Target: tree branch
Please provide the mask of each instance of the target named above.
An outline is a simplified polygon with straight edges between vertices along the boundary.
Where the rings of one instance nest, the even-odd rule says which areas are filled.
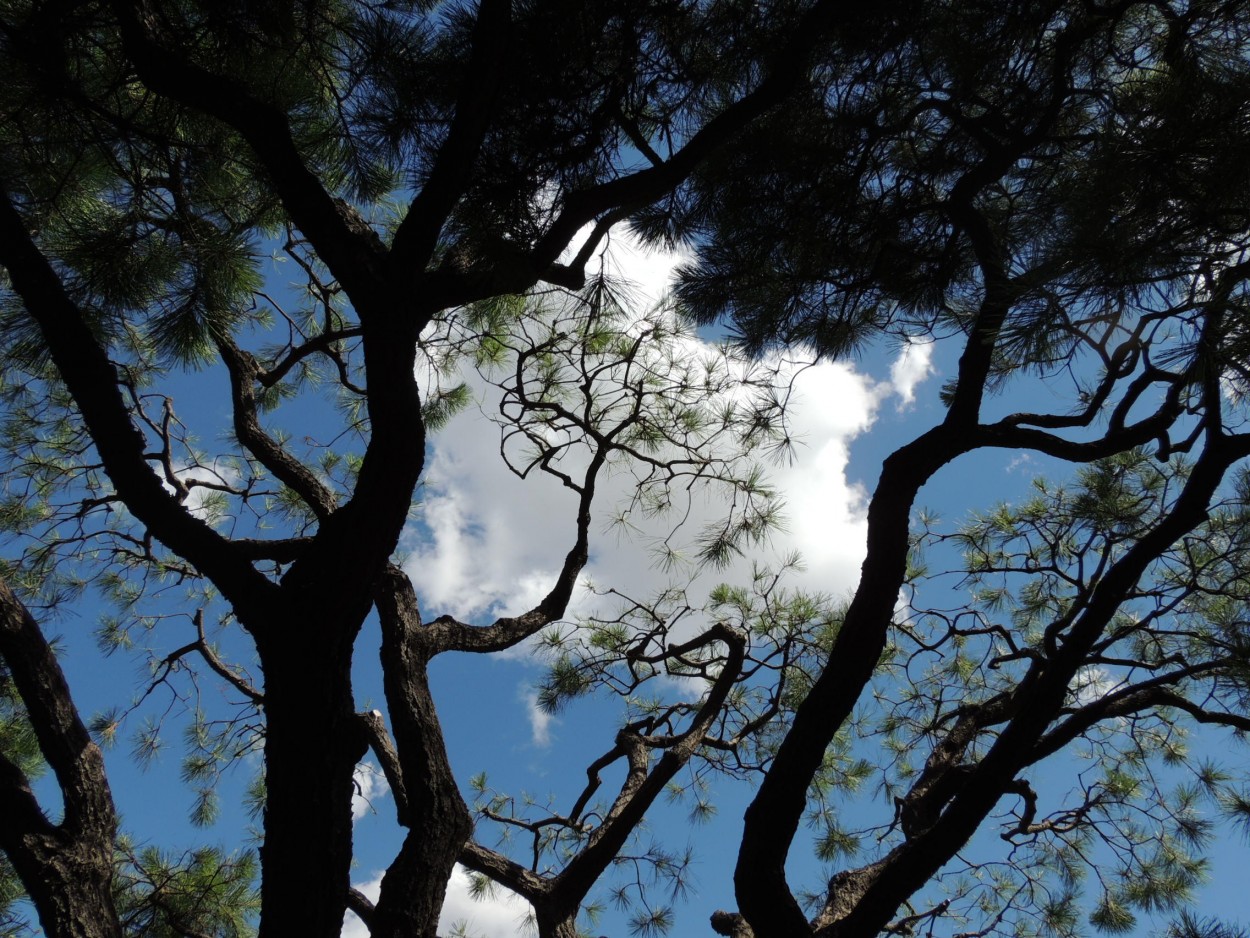
[[[213,580],[233,605],[246,626],[255,624],[257,607],[274,596],[276,588],[208,524],[192,515],[164,486],[146,461],[146,440],[134,424],[119,389],[118,373],[89,327],[83,313],[71,299],[50,264],[30,240],[29,228],[7,195],[0,202],[0,260],[30,316],[37,322],[62,380],[69,389],[117,493],[132,513],[161,541]]]
[[[1044,729],[1061,709],[1071,680],[1087,659],[1088,653],[1151,562],[1206,518],[1208,506],[1229,465],[1246,454],[1247,441],[1212,435],[1170,511],[1106,570],[1055,653],[1045,660],[1035,660],[1013,694],[1015,713],[930,828],[893,850],[867,881],[860,898],[839,922],[839,934],[850,936],[876,934],[902,904],[966,843],[1005,792],[1012,790],[1016,774],[1029,763]],[[1207,406],[1218,406],[1218,389],[1207,389]]]
[[[375,710],[358,714],[371,748],[377,757],[391,790],[395,802],[397,823],[401,826],[408,827],[412,824],[406,788],[398,751],[387,730],[381,713]]]
[[[716,642],[722,642],[729,647],[725,662],[693,719],[677,741],[668,747],[653,768],[647,773],[646,738],[626,728],[617,736],[617,744],[626,750],[630,764],[630,770],[618,796],[599,828],[593,832],[586,847],[571,859],[557,878],[555,889],[563,902],[576,908],[619,851],[659,795],[702,744],[705,735],[719,714],[742,669],[747,643],[746,637],[723,623],[717,623],[696,638],[677,647],[681,653]]]
[[[1037,741],[1029,761],[1035,763],[1058,752],[1098,722],[1162,706],[1171,706],[1186,712],[1199,722],[1224,725],[1241,730],[1250,730],[1250,719],[1239,715],[1205,710],[1170,689],[1181,682],[1221,667],[1225,662],[1204,662],[1197,665],[1165,673],[1106,695],[1080,708],[1061,724],[1050,730]]]
[[[202,609],[197,609],[194,615],[194,623],[197,633],[197,640],[193,646],[208,664],[210,668],[259,708],[264,706],[264,695],[245,679],[225,664],[208,643],[205,635]]]
[[[347,906],[365,925],[372,933],[373,914],[375,910],[374,904],[358,889],[354,887],[349,887],[347,898]]]
[[[470,839],[461,851],[459,862],[468,869],[486,876],[535,905],[543,904],[551,890],[551,881],[508,858]]]
[[[287,451],[260,426],[253,383],[259,380],[261,371],[254,358],[237,346],[228,335],[214,335],[214,340],[230,375],[234,431],[240,443],[280,481],[300,497],[320,521],[336,511],[337,503],[335,495],[309,468]]]
[[[501,617],[489,626],[475,627],[445,615],[429,623],[430,637],[439,652],[452,650],[485,653],[503,650],[517,644],[563,616],[571,597],[578,578],[589,557],[589,529],[598,473],[606,464],[609,447],[598,447],[592,457],[580,486],[572,486],[579,494],[576,537],[553,587],[537,606],[518,617]]]
[[[54,828],[44,817],[22,772],[10,759],[0,754],[0,801],[6,810],[0,829],[0,845],[15,867],[40,915],[41,922],[52,935],[121,936],[110,890],[113,870],[113,843],[118,824],[101,753],[80,719],[59,663],[33,617],[4,581],[0,579],[0,656],[23,704],[43,756],[55,774],[63,803],[63,821]]]
[[[544,269],[555,261],[578,230],[604,213],[615,208],[638,209],[672,190],[689,177],[700,164],[753,121],[785,100],[787,95],[806,75],[811,54],[818,44],[838,25],[860,14],[858,6],[837,0],[822,0],[804,15],[794,33],[771,60],[766,75],[755,88],[709,121],[679,150],[663,163],[570,195],[556,220],[535,246],[532,255],[537,269]]]
[[[288,213],[353,300],[361,316],[391,312],[378,287],[384,282],[380,265],[384,250],[380,241],[350,206],[333,198],[307,166],[294,139],[286,113],[261,99],[234,77],[212,73],[195,64],[180,48],[176,38],[152,35],[151,28],[160,18],[151,11],[150,0],[115,0],[111,5],[119,20],[124,47],[144,84],[154,91],[212,116],[240,133],[268,172],[269,180]]]
[[[391,266],[416,275],[432,255],[441,230],[470,178],[490,122],[492,101],[498,84],[500,66],[510,26],[511,0],[481,0],[472,34],[471,50],[459,96],[448,132],[421,190],[413,200],[392,241]]]

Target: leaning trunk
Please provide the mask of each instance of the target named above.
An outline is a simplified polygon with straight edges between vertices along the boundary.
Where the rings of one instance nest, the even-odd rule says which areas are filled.
[[[449,762],[428,679],[428,664],[434,649],[428,639],[411,583],[401,569],[391,566],[377,592],[376,601],[383,637],[381,652],[385,692],[399,756],[399,767],[403,780],[402,822],[410,828],[401,850],[383,877],[379,899],[370,924],[372,938],[435,938],[447,885],[455,863],[472,832],[472,818],[461,796]]]
[[[372,938],[435,938],[448,881],[459,856],[472,831],[472,821],[451,772],[426,677],[424,660],[405,667],[403,698],[407,709],[401,717],[393,716],[402,765],[410,829],[399,852],[382,879],[379,901],[370,925]],[[388,684],[395,680],[388,671]]]
[[[101,753],[80,718],[55,655],[31,614],[0,578],[0,657],[20,698],[44,758],[55,774],[63,804],[63,820],[54,826],[41,809],[22,769],[0,750],[0,844],[26,888],[47,938],[120,938],[122,933],[112,896],[113,846],[117,821]]]

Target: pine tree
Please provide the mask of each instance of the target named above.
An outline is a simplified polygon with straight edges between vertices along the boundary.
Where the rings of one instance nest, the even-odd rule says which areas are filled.
[[[159,3],[26,1],[0,9],[5,102],[0,129],[4,494],[0,653],[0,915],[20,879],[47,935],[235,934],[335,936],[349,907],[379,936],[432,935],[455,861],[530,898],[542,935],[573,936],[592,887],[616,860],[635,870],[637,933],[671,929],[674,913],[640,887],[685,883],[689,858],[663,849],[621,853],[658,794],[688,771],[692,814],[711,815],[699,784],[714,773],[757,778],[735,878],[739,909],[712,918],[727,935],[1060,934],[1130,931],[1143,913],[1176,913],[1175,935],[1234,933],[1183,910],[1216,822],[1245,823],[1245,780],[1185,749],[1188,725],[1246,732],[1246,277],[1250,270],[1250,79],[1242,3],[847,3],[801,2]],[[713,592],[714,626],[690,638],[672,626],[691,610],[679,591],[623,601],[620,616],[566,621],[607,473],[629,467],[636,511],[678,517],[695,488],[727,493],[725,516],[696,540],[707,564],[755,547],[777,519],[777,497],[752,461],[785,441],[784,388],[728,351],[708,364],[682,355],[681,326],[668,312],[633,318],[594,260],[614,226],[626,221],[647,239],[692,250],[677,297],[687,320],[728,323],[752,355],[783,347],[836,358],[878,343],[934,340],[959,349],[941,421],[887,458],[870,504],[863,580],[846,605],[787,590],[780,568]],[[501,453],[516,474],[551,473],[577,501],[566,560],[539,603],[482,626],[422,611],[396,551],[425,467],[427,435],[470,400],[456,370],[472,365],[500,391]],[[191,706],[184,769],[201,823],[212,820],[217,773],[263,748],[258,898],[248,854],[140,848],[120,831],[97,743],[130,734],[140,759],[159,750],[166,727],[123,709],[84,725],[40,625],[85,595],[111,603],[101,646],[149,656],[152,693],[200,673],[218,679],[239,706],[230,721]],[[468,806],[452,775],[426,672],[437,654],[500,652],[531,639],[552,653],[541,700],[553,709],[591,691],[623,694],[629,714],[571,810],[548,812],[476,778]],[[951,528],[917,509],[925,483],[981,451],[1039,452],[1077,467],[1023,504],[989,507]],[[350,889],[352,770],[370,750],[386,771],[405,838],[374,903]],[[358,634],[371,611],[381,621],[386,716],[359,711],[350,680]],[[195,374],[220,378],[231,421],[224,444],[182,421],[178,397]],[[831,875],[810,896],[788,883],[786,863],[804,821]],[[529,865],[472,837],[474,819],[532,835]],[[44,815],[29,782],[46,764],[66,806],[57,822]],[[338,421],[332,436],[301,434],[295,411],[312,400]],[[1058,759],[1079,767],[1064,792],[1038,785],[1037,766]],[[622,789],[595,812],[596,769],[624,763]],[[648,682],[675,672],[697,690],[647,697]],[[273,289],[273,268],[297,271],[298,291]],[[885,819],[852,806],[884,795]]]
[[[196,820],[212,819],[214,775],[226,764],[264,747],[259,934],[336,936],[349,902],[376,935],[433,935],[449,874],[469,839],[473,821],[452,776],[427,683],[427,663],[440,652],[505,650],[561,619],[586,558],[597,476],[637,453],[658,503],[664,486],[704,481],[740,492],[714,550],[757,536],[769,512],[721,441],[752,445],[747,416],[705,420],[690,390],[671,389],[687,406],[667,409],[644,365],[653,345],[603,331],[604,291],[594,260],[611,227],[672,188],[802,80],[811,54],[847,14],[833,6],[485,0],[481,3],[275,2],[254,4],[31,1],[0,10],[5,100],[0,128],[2,314],[6,558],[4,662],[66,806],[61,822],[49,822],[31,793],[20,753],[4,752],[2,845],[50,936],[237,929],[230,916],[189,923],[180,884],[230,869],[230,881],[247,878],[244,860],[193,852],[183,861],[124,846],[98,752],[35,622],[87,592],[115,606],[100,635],[105,649],[151,648],[152,690],[200,670],[220,678],[241,707],[227,724],[193,707],[184,775],[199,791]],[[578,497],[566,563],[539,604],[483,626],[420,615],[410,582],[393,560],[424,467],[427,431],[468,400],[456,382],[438,378],[460,361],[499,356],[534,366],[539,385],[514,388],[513,435],[540,450],[529,468],[556,473]],[[350,892],[352,771],[371,745],[391,776],[407,835],[373,907]],[[229,440],[220,447],[180,420],[176,382],[203,369],[228,384]],[[388,720],[358,713],[350,682],[354,643],[372,609],[381,617]],[[578,393],[562,369],[589,361],[555,329],[534,340],[554,315],[606,366],[593,374],[621,403],[586,416],[561,410],[561,393]],[[323,393],[342,419],[328,441],[289,435],[284,403]],[[545,434],[564,420],[588,461],[569,469]],[[134,728],[127,711],[102,714],[90,729],[105,742]],[[219,645],[242,631],[262,672],[253,676]],[[163,728],[157,719],[133,730],[140,759],[159,751]],[[264,271],[280,261],[299,274],[296,296],[272,289]],[[434,369],[429,387],[418,381],[417,364]],[[158,894],[164,918],[145,922]]]
[[[961,349],[943,393],[944,419],[886,458],[868,510],[868,558],[840,629],[747,814],[736,880],[740,914],[721,925],[758,936],[865,936],[949,927],[966,933],[1077,934],[1082,927],[1081,879],[1097,872],[1090,922],[1109,933],[1132,930],[1137,912],[1181,904],[1200,875],[1210,816],[1242,811],[1237,785],[1187,755],[1181,737],[1189,721],[1246,731],[1239,528],[1243,502],[1246,290],[1250,176],[1246,171],[1250,101],[1245,8],[1222,4],[1046,4],[934,4],[915,12],[903,32],[838,43],[810,84],[714,158],[680,194],[643,212],[652,235],[704,241],[679,290],[690,316],[707,323],[726,316],[749,349],[802,345],[828,357],[851,354],[874,342],[938,341]],[[929,526],[917,505],[925,482],[983,451],[1003,448],[1047,455],[1080,466],[1075,482],[1043,484],[1034,502],[992,510],[956,533]],[[878,782],[897,807],[893,823],[860,831],[853,808],[818,799],[830,745],[847,732],[882,743]],[[825,827],[833,873],[804,910],[784,864],[805,817]],[[1066,795],[1036,790],[1033,769],[1057,753],[1092,763]],[[943,578],[923,573],[918,552],[942,544],[935,562],[972,600],[935,602]],[[1159,764],[1189,769],[1182,789],[1167,794]],[[986,829],[1007,846],[985,853]]]

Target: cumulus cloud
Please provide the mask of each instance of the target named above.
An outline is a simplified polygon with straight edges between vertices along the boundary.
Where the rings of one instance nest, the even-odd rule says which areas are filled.
[[[353,821],[358,820],[368,813],[375,810],[374,804],[388,795],[390,791],[389,783],[380,768],[370,761],[365,761],[357,765],[353,775],[355,790],[352,801],[352,809]]]
[[[929,340],[909,339],[890,368],[890,384],[894,392],[900,398],[898,406],[901,411],[914,403],[916,387],[934,373],[932,362],[933,343]]]
[[[508,471],[499,458],[497,429],[472,413],[456,419],[438,439],[428,467],[420,518],[423,528],[407,567],[423,599],[423,607],[466,618],[485,614],[501,606],[520,611],[532,607],[532,599],[541,598],[559,568],[561,556],[558,545],[570,546],[574,528],[567,496],[552,487],[547,479],[537,477],[528,486]]]
[[[533,934],[528,922],[532,914],[532,908],[528,902],[503,887],[493,886],[485,895],[475,896],[469,871],[457,864],[450,879],[439,924],[440,933],[446,933],[459,924],[465,925],[467,933],[477,938],[515,938],[519,935]]]
[[[531,687],[527,682],[519,687],[519,697],[525,705],[531,731],[531,744],[538,748],[546,748],[550,746],[552,741],[552,725],[555,720],[553,714],[542,709],[539,705],[537,694]]]
[[[825,362],[805,370],[797,379],[791,410],[792,431],[797,441],[793,462],[773,470],[770,477],[786,497],[786,531],[775,539],[778,551],[798,551],[806,566],[802,578],[804,587],[837,594],[853,586],[865,548],[867,491],[847,476],[851,442],[872,426],[885,390],[847,364]]]
[[[217,524],[224,520],[221,510],[219,491],[215,486],[234,487],[240,482],[241,477],[237,469],[219,460],[214,460],[211,466],[176,463],[171,467],[174,474],[189,490],[184,503],[188,511],[197,517],[211,524]],[[175,492],[175,487],[163,479],[161,484],[170,495]]]
[[[535,471],[522,482],[500,460],[499,431],[477,410],[460,413],[434,439],[419,516],[407,539],[409,558],[406,568],[428,612],[477,621],[518,614],[535,606],[551,587],[575,536],[576,496],[556,480]],[[896,398],[904,405],[914,401],[918,386],[934,373],[931,344],[911,342],[902,349],[884,377],[876,378],[845,362],[783,365],[778,359],[764,363],[779,368],[794,381],[788,414],[790,434],[795,441],[792,462],[766,467],[771,482],[785,494],[787,528],[775,535],[770,549],[776,558],[799,551],[807,568],[796,585],[837,595],[854,586],[865,547],[867,491],[848,472],[852,442],[872,427],[884,402]],[[647,540],[667,532],[641,522],[631,537],[606,525],[614,506],[629,494],[632,479],[626,471],[600,479],[586,580],[642,598],[652,595],[677,574],[658,569]],[[642,250],[627,234],[614,237],[604,262],[609,271],[633,279],[640,304],[659,302],[680,256]],[[724,504],[712,497],[694,500],[685,530],[692,538],[703,524],[724,512]],[[703,577],[707,583],[747,580],[752,557]],[[712,354],[714,346],[689,336],[680,354],[694,357]],[[477,382],[484,413],[495,410],[500,392]],[[585,611],[593,598],[583,590],[574,596],[574,607]],[[547,731],[535,729],[536,742]]]
[[[475,898],[469,872],[457,864],[450,879],[438,928],[439,934],[448,934],[454,926],[463,924],[468,934],[478,938],[511,938],[533,932],[526,924],[533,911],[529,903],[502,887],[494,887],[486,894]],[[347,912],[341,934],[342,938],[368,938],[369,931],[356,915]],[[383,873],[378,872],[371,880],[354,884],[372,903],[379,899]]]
[[[575,536],[575,495],[555,480],[536,472],[524,482],[510,472],[499,457],[498,430],[473,411],[455,418],[434,441],[418,528],[410,533],[408,571],[427,611],[478,621],[502,614],[517,614],[535,606],[551,587]],[[848,364],[828,362],[806,368],[796,377],[789,417],[794,446],[792,462],[766,467],[770,480],[786,498],[785,529],[774,534],[771,551],[779,557],[797,550],[805,561],[804,586],[827,592],[841,592],[853,585],[865,546],[867,490],[848,476],[851,444],[874,423],[881,402],[893,393],[892,385],[874,381]],[[596,510],[598,522],[592,530],[591,557],[584,574],[588,580],[643,598],[665,585],[668,574],[658,568],[648,540],[668,532],[662,521],[648,523],[631,516],[632,536],[607,526],[614,507],[630,494],[631,476],[620,472],[601,481]],[[726,509],[711,495],[694,499],[684,532],[689,539]],[[748,578],[751,559],[743,558],[738,564],[708,575],[715,581]],[[584,592],[574,602],[590,601]]]

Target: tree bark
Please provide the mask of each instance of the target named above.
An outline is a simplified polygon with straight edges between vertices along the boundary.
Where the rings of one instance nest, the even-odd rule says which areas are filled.
[[[411,583],[402,571],[391,565],[377,592],[377,606],[383,634],[381,651],[385,690],[402,772],[410,830],[396,858],[386,871],[371,925],[371,938],[435,938],[448,880],[455,864],[472,831],[472,820],[452,773],[426,674],[432,650],[426,636]]]
[[[580,938],[581,934],[576,926],[576,909],[570,914],[544,915],[541,910],[536,909],[536,922],[539,938]]]
[[[352,853],[352,821],[353,771],[367,749],[366,737],[355,713],[351,682],[352,646],[365,612],[340,608],[324,590],[305,590],[304,600],[292,605],[285,628],[265,631],[257,642],[265,678],[265,765],[267,793],[264,816],[265,838],[260,850],[262,869],[260,938],[281,938],[296,934],[313,938],[338,938],[347,901]]]
[[[22,770],[3,752],[0,757],[0,843],[26,887],[48,938],[120,938],[122,931],[112,899],[113,847],[117,821],[101,753],[78,716],[63,673],[32,615],[0,579],[0,653],[36,733],[41,752],[55,774],[62,796],[65,817],[55,826],[43,814]]]
[[[1194,467],[1174,507],[1105,574],[1047,666],[1032,668],[1015,693],[1020,710],[1004,729],[930,829],[895,849],[887,859],[875,864],[858,899],[846,914],[815,933],[830,938],[870,938],[880,933],[907,898],[917,892],[971,838],[1011,784],[1017,772],[1032,762],[1030,755],[1054,718],[1061,712],[1071,679],[1083,664],[1091,648],[1151,562],[1206,519],[1208,506],[1231,464],[1247,455],[1248,440],[1223,438],[1211,432],[1207,448]]]

